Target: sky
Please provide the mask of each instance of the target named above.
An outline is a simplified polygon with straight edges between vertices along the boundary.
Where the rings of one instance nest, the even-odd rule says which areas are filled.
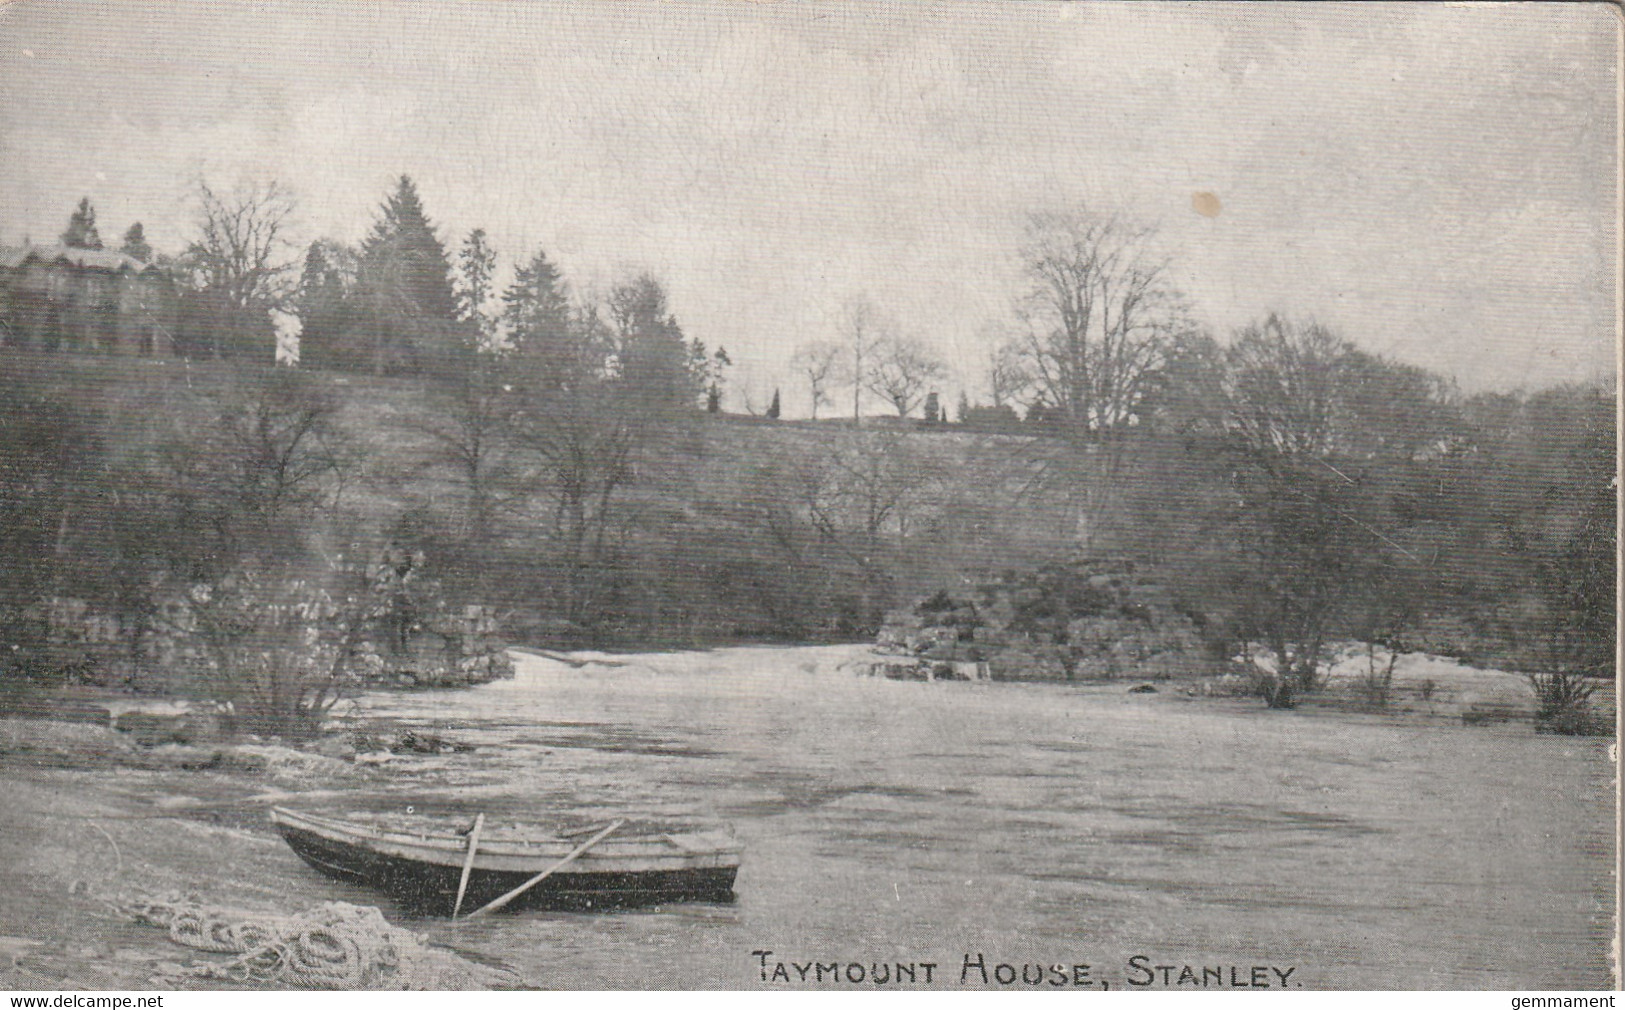
[[[806,413],[808,396],[787,365],[798,344],[835,337],[840,306],[861,293],[951,362],[943,400],[982,396],[988,334],[1013,325],[1022,227],[1030,212],[1084,206],[1152,225],[1201,321],[1220,339],[1272,310],[1324,323],[1364,348],[1452,376],[1466,393],[1613,377],[1617,342],[1620,17],[1605,4],[861,2],[585,0],[547,3],[82,3],[77,0],[0,1],[0,244],[55,241],[79,197],[90,196],[110,244],[138,219],[158,250],[179,251],[193,227],[195,181],[223,188],[277,179],[297,196],[296,239],[360,240],[399,174],[410,174],[448,246],[482,226],[509,265],[542,247],[580,291],[603,291],[619,277],[645,269],[662,280],[685,331],[736,362],[727,408],[762,410],[780,386],[787,416]]]

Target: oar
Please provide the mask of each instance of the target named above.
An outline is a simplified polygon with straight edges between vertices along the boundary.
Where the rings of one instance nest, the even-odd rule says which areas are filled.
[[[494,900],[467,916],[464,921],[475,918],[501,908],[557,871],[575,860],[610,834],[626,823],[625,819],[617,820],[576,848],[557,862],[521,885]]]
[[[467,887],[475,857],[480,835],[483,825],[483,812],[477,814],[470,832],[467,855],[463,867],[454,905],[452,919],[456,918]]]

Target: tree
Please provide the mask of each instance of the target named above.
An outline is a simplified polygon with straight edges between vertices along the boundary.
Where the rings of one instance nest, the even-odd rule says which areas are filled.
[[[317,240],[308,247],[293,304],[301,325],[299,341],[299,361],[302,366],[356,370],[366,367],[366,360],[359,356],[351,337],[359,319],[355,290],[358,268],[355,250],[331,240]]]
[[[1019,306],[1028,331],[1021,344],[1026,374],[1047,412],[1059,417],[1069,429],[1098,438],[1131,423],[1154,375],[1162,368],[1169,341],[1188,328],[1183,297],[1170,283],[1167,263],[1154,252],[1155,232],[1117,216],[1078,210],[1030,215],[1026,240],[1021,255],[1028,286]]]
[[[931,499],[935,490],[925,463],[898,432],[857,432],[825,451],[798,460],[793,481],[799,509],[822,547],[831,553],[858,589],[856,623],[866,630],[877,627],[883,610],[890,602],[902,556],[907,549],[914,510]]]
[[[867,295],[860,294],[847,300],[842,308],[837,328],[845,344],[845,353],[850,356],[851,368],[846,377],[853,389],[853,417],[855,425],[861,422],[861,400],[870,371],[869,364],[874,344],[889,332],[889,325]]]
[[[708,413],[719,413],[727,369],[733,364],[724,348],[719,347],[715,353],[708,356],[703,342],[696,340],[690,343],[691,369],[700,375],[704,385],[706,409]]]
[[[270,362],[275,356],[275,332],[271,312],[286,307],[295,291],[290,277],[295,264],[284,232],[295,209],[290,195],[278,183],[254,184],[228,194],[218,193],[202,180],[197,185],[197,235],[181,257],[181,265],[190,282],[191,309],[183,343],[191,353],[214,357],[251,357]]]
[[[964,390],[961,390],[956,409],[956,421],[961,424],[965,424],[969,418],[972,407],[967,394]]]
[[[357,292],[363,315],[354,335],[361,345],[361,357],[375,374],[424,374],[444,371],[457,341],[458,306],[448,255],[425,212],[413,181],[403,174],[394,191],[380,207],[378,219],[359,249]]]
[[[95,210],[88,197],[82,197],[76,209],[72,214],[67,228],[60,236],[61,243],[67,247],[99,250],[104,247],[97,228]]]
[[[922,411],[923,418],[927,424],[935,425],[940,423],[944,420],[937,391],[932,390],[927,396]]]
[[[457,290],[461,328],[460,337],[449,349],[439,380],[430,386],[435,409],[415,419],[414,426],[431,438],[430,465],[448,470],[465,495],[460,530],[464,540],[459,552],[483,572],[478,562],[485,552],[495,511],[513,498],[513,473],[507,462],[506,440],[513,400],[504,377],[504,355],[497,345],[498,319],[490,312],[495,256],[481,228],[471,231],[460,250]]]
[[[185,579],[209,581],[237,570],[250,558],[266,564],[273,558],[293,565],[306,558],[316,516],[336,503],[351,469],[349,442],[336,423],[338,402],[302,371],[271,367],[242,373],[233,387],[220,393],[209,425],[180,432],[158,451],[169,495],[167,525],[186,534],[174,543],[170,566]]]
[[[921,401],[932,383],[946,378],[947,368],[919,339],[891,336],[877,341],[872,345],[865,382],[869,390],[889,402],[898,412],[899,417],[907,417]]]
[[[524,368],[532,380],[554,388],[566,385],[585,373],[594,375],[602,365],[602,348],[592,348],[585,361],[580,356],[585,347],[574,328],[569,301],[569,287],[543,250],[538,249],[529,261],[518,266],[513,280],[502,296],[502,320],[507,332],[507,340],[516,355],[524,360]]]
[[[135,222],[126,231],[122,239],[121,252],[145,263],[152,260],[153,250],[145,239],[143,225],[139,222]]]
[[[807,382],[812,402],[811,415],[816,421],[819,405],[834,404],[830,394],[830,387],[842,382],[845,349],[841,345],[827,341],[815,341],[800,345],[791,360],[791,368]]]
[[[771,420],[778,420],[781,414],[780,397],[779,390],[775,388],[771,402],[764,415]]]
[[[1025,392],[1031,389],[1033,381],[1027,369],[1021,345],[1012,341],[996,344],[988,353],[987,370],[988,385],[993,407],[1014,406],[1015,401]]]
[[[1537,726],[1546,731],[1577,734],[1611,732],[1612,727],[1590,709],[1588,700],[1600,682],[1613,678],[1616,663],[1617,561],[1616,394],[1601,386],[1560,386],[1525,397],[1475,398],[1473,414],[1479,425],[1471,453],[1477,478],[1463,488],[1479,518],[1479,553],[1503,570],[1471,573],[1488,583],[1503,638],[1510,644],[1508,661],[1526,670],[1537,697]]]
[[[592,310],[578,312],[571,331],[578,346],[568,353],[578,369],[563,382],[555,381],[557,372],[547,372],[530,382],[525,374],[518,375],[521,400],[515,415],[515,438],[519,449],[535,462],[534,485],[539,501],[549,503],[544,516],[541,567],[553,571],[554,611],[572,623],[587,627],[605,615],[597,605],[606,590],[618,514],[616,494],[632,479],[636,454],[643,441],[650,436],[644,393],[610,371],[608,360],[611,338]],[[598,367],[587,366],[600,353]]]
[[[668,309],[665,291],[659,281],[645,273],[617,284],[611,291],[607,303],[614,329],[619,376],[646,409],[655,414],[667,414],[693,406],[703,386],[704,376],[695,370],[693,355],[680,326]]]
[[[361,672],[354,658],[368,625],[376,622],[385,609],[382,595],[353,571],[341,570],[333,592],[315,581],[280,573],[267,573],[250,564],[210,582],[195,583],[186,597],[186,627],[205,647],[206,674],[199,688],[204,695],[230,704],[237,727],[254,733],[300,739],[314,736],[335,705],[361,688]]]
[[[1422,559],[1412,547],[1419,509],[1407,502],[1406,474],[1416,459],[1416,447],[1443,437],[1440,383],[1362,352],[1323,327],[1272,316],[1239,332],[1225,354],[1220,428],[1227,434],[1235,502],[1227,526],[1238,547],[1231,583],[1243,637],[1261,637],[1274,654],[1275,669],[1260,686],[1270,707],[1293,707],[1297,695],[1316,686],[1323,649],[1333,638],[1354,635],[1393,642],[1413,611],[1424,581]]]
[[[1343,394],[1341,380],[1355,349],[1329,330],[1314,323],[1298,324],[1272,314],[1260,324],[1250,325],[1237,333],[1227,353],[1225,380],[1225,424],[1242,445],[1255,454],[1273,452],[1287,459],[1329,455],[1338,446],[1337,439],[1348,431],[1339,412]]]
[[[104,475],[107,454],[99,431],[104,420],[93,406],[70,399],[64,402],[37,393],[9,376],[4,395],[0,397],[0,675],[0,687],[10,675],[34,679],[59,676],[77,663],[54,646],[47,617],[39,607],[58,595],[86,595],[87,584],[74,577],[73,568],[85,556],[84,546],[106,541],[105,505],[113,496]]]
[[[1169,282],[1167,263],[1155,253],[1155,232],[1120,217],[1079,209],[1030,215],[1021,257],[1027,283],[1017,308],[1027,332],[1019,339],[1020,356],[994,357],[992,382],[1003,399],[1006,387],[1026,388],[1030,396],[1026,419],[1060,438],[1043,440],[1030,450],[1040,457],[1040,485],[1068,498],[1081,547],[1090,551],[1112,535],[1127,469],[1134,464],[1127,447],[1148,408],[1171,343],[1189,328],[1182,296]]]
[[[429,389],[433,409],[413,418],[412,427],[430,437],[429,466],[447,470],[463,495],[463,507],[459,525],[466,551],[476,554],[486,546],[497,509],[507,504],[517,492],[511,488],[513,474],[507,464],[507,437],[513,400],[505,380],[503,357],[498,350],[477,344],[471,332],[467,346],[460,349]]]
[[[484,229],[476,228],[468,234],[458,255],[458,277],[455,289],[459,319],[475,328],[477,346],[484,348],[495,348],[498,320],[491,310],[490,303],[494,295],[493,278],[496,267],[496,254],[489,244]]]

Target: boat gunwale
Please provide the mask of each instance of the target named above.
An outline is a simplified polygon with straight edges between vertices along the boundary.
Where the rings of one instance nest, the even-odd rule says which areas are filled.
[[[357,823],[302,813],[281,807],[271,807],[272,823],[313,833],[333,841],[362,847],[395,846],[401,851],[389,854],[430,863],[448,859],[460,865],[467,851],[466,836],[456,834],[399,832]],[[605,840],[581,858],[597,863],[623,859],[692,866],[714,859],[719,866],[737,866],[743,845],[723,832],[701,833],[691,832]],[[577,843],[570,839],[554,836],[519,841],[502,839],[481,843],[475,865],[481,869],[484,858],[534,860],[560,857]],[[683,844],[679,838],[705,842],[691,847]]]

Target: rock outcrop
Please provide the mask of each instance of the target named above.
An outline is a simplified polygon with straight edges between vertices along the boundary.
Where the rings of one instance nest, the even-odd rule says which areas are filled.
[[[1210,669],[1195,616],[1182,610],[1162,586],[1138,580],[1129,562],[1080,562],[1006,574],[973,587],[942,591],[888,614],[878,637],[880,656],[871,672],[884,677],[926,679],[1060,680],[1158,677],[1194,674]]]

